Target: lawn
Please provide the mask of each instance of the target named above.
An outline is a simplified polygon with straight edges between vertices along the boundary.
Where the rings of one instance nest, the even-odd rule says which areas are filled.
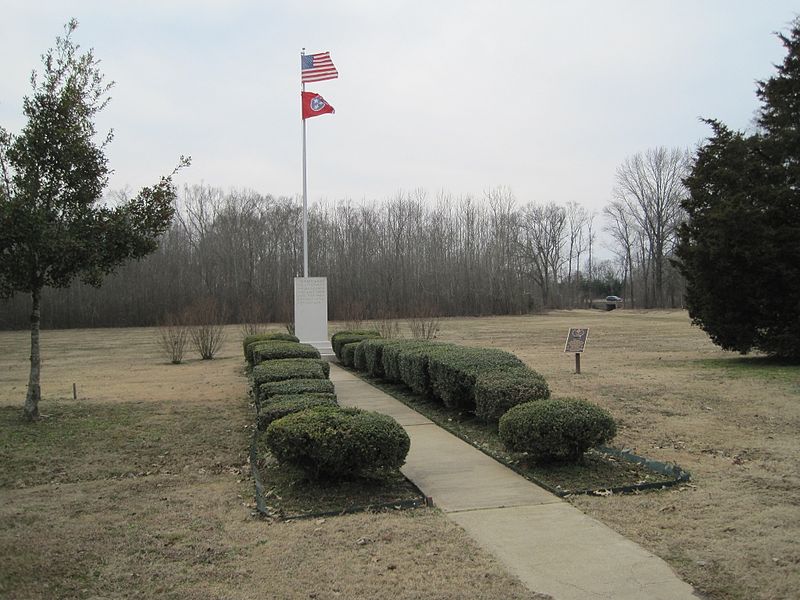
[[[0,332],[0,553],[5,559],[0,570],[0,596],[17,598],[164,597],[223,598],[535,598],[435,510],[423,509],[270,523],[254,519],[247,456],[253,413],[247,402],[239,329],[231,326],[220,359],[172,366],[156,354],[153,329],[43,331],[43,421],[31,427],[19,422],[27,375],[28,338],[24,332]],[[536,316],[443,319],[439,340],[511,350],[546,377],[555,395],[585,397],[609,409],[621,425],[615,445],[659,461],[676,463],[693,474],[692,484],[664,491],[603,497],[574,495],[568,501],[666,559],[682,577],[713,599],[793,598],[800,585],[800,367],[719,351],[682,311],[623,311],[562,311]],[[574,373],[574,356],[562,352],[569,327],[591,328],[580,376]],[[78,387],[78,401],[72,401],[72,383]]]
[[[204,598],[357,599],[438,598],[455,600],[463,597],[537,599],[435,509],[427,508],[271,523],[254,517],[253,486],[247,461],[254,414],[248,403],[239,327],[228,327],[228,339],[218,359],[173,366],[158,355],[152,329],[43,331],[43,420],[30,426],[20,419],[27,374],[28,336],[21,332],[0,332],[0,557],[0,598]],[[77,385],[78,399],[72,400],[72,382]]]
[[[471,345],[497,347],[514,352],[546,378],[555,396],[581,396],[609,409],[621,426],[614,444],[655,460],[677,464],[692,473],[692,485],[656,492],[607,497],[574,496],[570,502],[668,561],[683,578],[714,599],[751,599],[797,598],[800,578],[800,366],[724,352],[715,347],[682,311],[606,311],[561,311],[533,317],[503,317],[444,320],[439,339]],[[574,373],[574,355],[562,353],[569,327],[590,327],[589,337],[579,376]]]

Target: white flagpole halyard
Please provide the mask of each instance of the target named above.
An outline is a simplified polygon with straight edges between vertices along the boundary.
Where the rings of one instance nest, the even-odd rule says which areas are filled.
[[[309,276],[308,269],[308,234],[307,229],[308,225],[307,204],[307,182],[306,159],[306,119],[302,118],[302,173],[303,195],[303,262],[304,266],[303,271],[303,277],[306,278]],[[301,77],[301,92],[305,92],[305,83]],[[301,74],[302,72],[302,62],[305,49],[301,49]]]

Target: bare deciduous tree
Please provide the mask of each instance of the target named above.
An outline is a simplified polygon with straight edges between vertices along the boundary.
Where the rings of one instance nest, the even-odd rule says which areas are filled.
[[[193,347],[203,360],[211,360],[218,352],[224,342],[225,336],[223,325],[225,321],[224,316],[217,303],[213,298],[207,297],[195,302],[185,311],[184,322],[189,325],[190,336]]]
[[[501,187],[486,191],[480,199],[470,196],[457,197],[443,192],[429,199],[422,190],[400,192],[385,201],[373,203],[329,202],[312,205],[309,215],[309,274],[328,278],[329,318],[356,326],[374,319],[400,319],[423,314],[433,306],[437,315],[518,314],[546,308],[582,306],[592,292],[609,288],[608,269],[595,269],[594,244],[597,229],[593,213],[574,203],[568,205],[528,203],[520,208],[510,190]],[[125,266],[98,291],[79,283],[63,290],[44,289],[49,310],[42,318],[45,326],[153,325],[153,315],[184,311],[198,298],[213,298],[228,322],[244,323],[248,331],[256,331],[263,322],[293,322],[293,278],[302,272],[301,204],[296,198],[277,197],[239,190],[227,192],[204,186],[185,187],[177,205],[177,216],[155,253],[143,261]],[[654,262],[650,242],[627,204],[617,198],[605,211],[628,292],[629,306],[645,297],[645,306],[653,303]],[[663,292],[667,300],[678,297],[682,288],[680,278],[666,267],[662,271]],[[27,307],[14,300],[2,306],[0,316],[10,324],[23,323]],[[613,293],[623,293],[622,283],[614,285]],[[669,242],[664,248],[665,257],[671,250]]]
[[[521,215],[520,248],[525,259],[530,263],[532,275],[541,290],[543,306],[558,306],[561,302],[555,297],[557,280],[563,263],[563,249],[565,242],[564,233],[567,222],[566,209],[556,204],[538,205],[531,203],[524,208]]]
[[[626,301],[631,308],[635,308],[634,273],[634,250],[639,233],[633,220],[623,204],[618,201],[612,201],[604,210],[604,214],[607,218],[606,230],[612,237],[611,249],[618,258],[622,266],[623,281],[627,286]]]
[[[683,181],[688,173],[690,158],[689,151],[659,147],[628,157],[617,170],[615,187],[613,193],[614,199],[629,215],[643,234],[639,244],[643,269],[647,271],[645,295],[646,302],[658,306],[665,305],[664,278],[668,254],[674,246],[678,227],[684,216],[680,203],[687,193]]]
[[[173,315],[168,315],[159,327],[157,334],[157,343],[164,356],[174,364],[180,364],[183,360],[189,340],[189,329],[181,319]]]

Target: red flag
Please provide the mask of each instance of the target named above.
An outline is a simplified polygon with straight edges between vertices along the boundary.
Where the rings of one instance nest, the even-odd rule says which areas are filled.
[[[302,98],[302,119],[306,119],[328,113],[335,113],[334,108],[329,104],[318,94],[314,92],[301,92]]]

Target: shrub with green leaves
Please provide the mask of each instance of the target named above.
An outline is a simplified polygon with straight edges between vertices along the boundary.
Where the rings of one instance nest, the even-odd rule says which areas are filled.
[[[616,434],[616,424],[613,418],[606,410],[584,400],[576,399],[545,399],[517,405],[508,410],[499,420],[499,436],[509,450],[528,453],[534,460],[543,462],[550,461],[577,462],[589,448],[609,442]]]
[[[382,353],[383,355],[383,348],[388,345],[392,345],[404,342],[405,340],[377,338],[369,338],[361,341],[357,354],[363,351],[364,359],[364,371],[369,375],[373,377],[380,378],[384,377]]]
[[[489,423],[496,423],[504,413],[514,406],[527,402],[547,399],[550,395],[550,390],[544,378],[536,372],[526,367],[519,367],[484,373],[478,376],[474,388],[475,413],[478,418]]]
[[[433,393],[449,408],[471,410],[475,409],[474,387],[478,377],[483,374],[525,366],[523,362],[513,354],[497,349],[451,346],[444,350],[429,355],[428,366]]]
[[[430,398],[434,397],[429,368],[429,362],[431,357],[446,353],[459,347],[454,345],[423,341],[419,341],[400,348],[397,357],[400,380],[415,393]]]
[[[410,440],[404,429],[391,417],[354,408],[316,407],[288,415],[271,423],[267,428],[265,436],[266,445],[278,460],[300,468],[312,479],[340,479],[362,474],[377,474],[398,469],[404,462],[410,446]]]
[[[331,338],[331,345],[336,356],[341,362],[342,358],[341,352],[344,345],[349,343],[358,342],[365,339],[376,338],[380,338],[380,333],[376,330],[347,330],[335,333]]]
[[[257,419],[257,423],[259,430],[264,430],[274,421],[283,417],[300,411],[319,406],[337,406],[337,400],[335,394],[319,393],[308,393],[304,394],[297,394],[274,396],[271,399],[261,403],[258,413]]]
[[[297,342],[283,341],[272,341],[256,342],[250,346],[250,350],[254,366],[266,360],[270,360],[290,358],[320,358],[320,353],[315,347],[309,344],[302,344]]]
[[[353,362],[353,368],[358,371],[363,372],[367,371],[366,353],[366,349],[364,345],[367,340],[363,340],[358,343],[354,351]]]
[[[419,348],[428,348],[431,342],[415,340],[395,340],[392,344],[387,344],[382,347],[381,358],[381,367],[384,379],[393,382],[402,382],[402,376],[400,368],[400,357],[403,352],[410,351]]]
[[[355,351],[360,342],[352,342],[345,344],[341,347],[341,355],[340,359],[342,364],[343,365],[349,368],[354,368],[354,361]]]
[[[275,396],[314,393],[334,394],[335,390],[334,385],[329,379],[288,379],[286,380],[269,382],[261,384],[258,389],[260,400],[266,401]]]
[[[252,357],[247,348],[253,343],[272,340],[273,341],[288,341],[299,342],[299,340],[296,336],[284,332],[275,331],[256,334],[248,335],[243,338],[243,351],[246,360],[252,365]]]
[[[328,362],[321,359],[299,358],[280,359],[263,362],[255,366],[252,371],[254,389],[259,389],[262,384],[272,382],[294,379],[328,379],[330,366]]]

